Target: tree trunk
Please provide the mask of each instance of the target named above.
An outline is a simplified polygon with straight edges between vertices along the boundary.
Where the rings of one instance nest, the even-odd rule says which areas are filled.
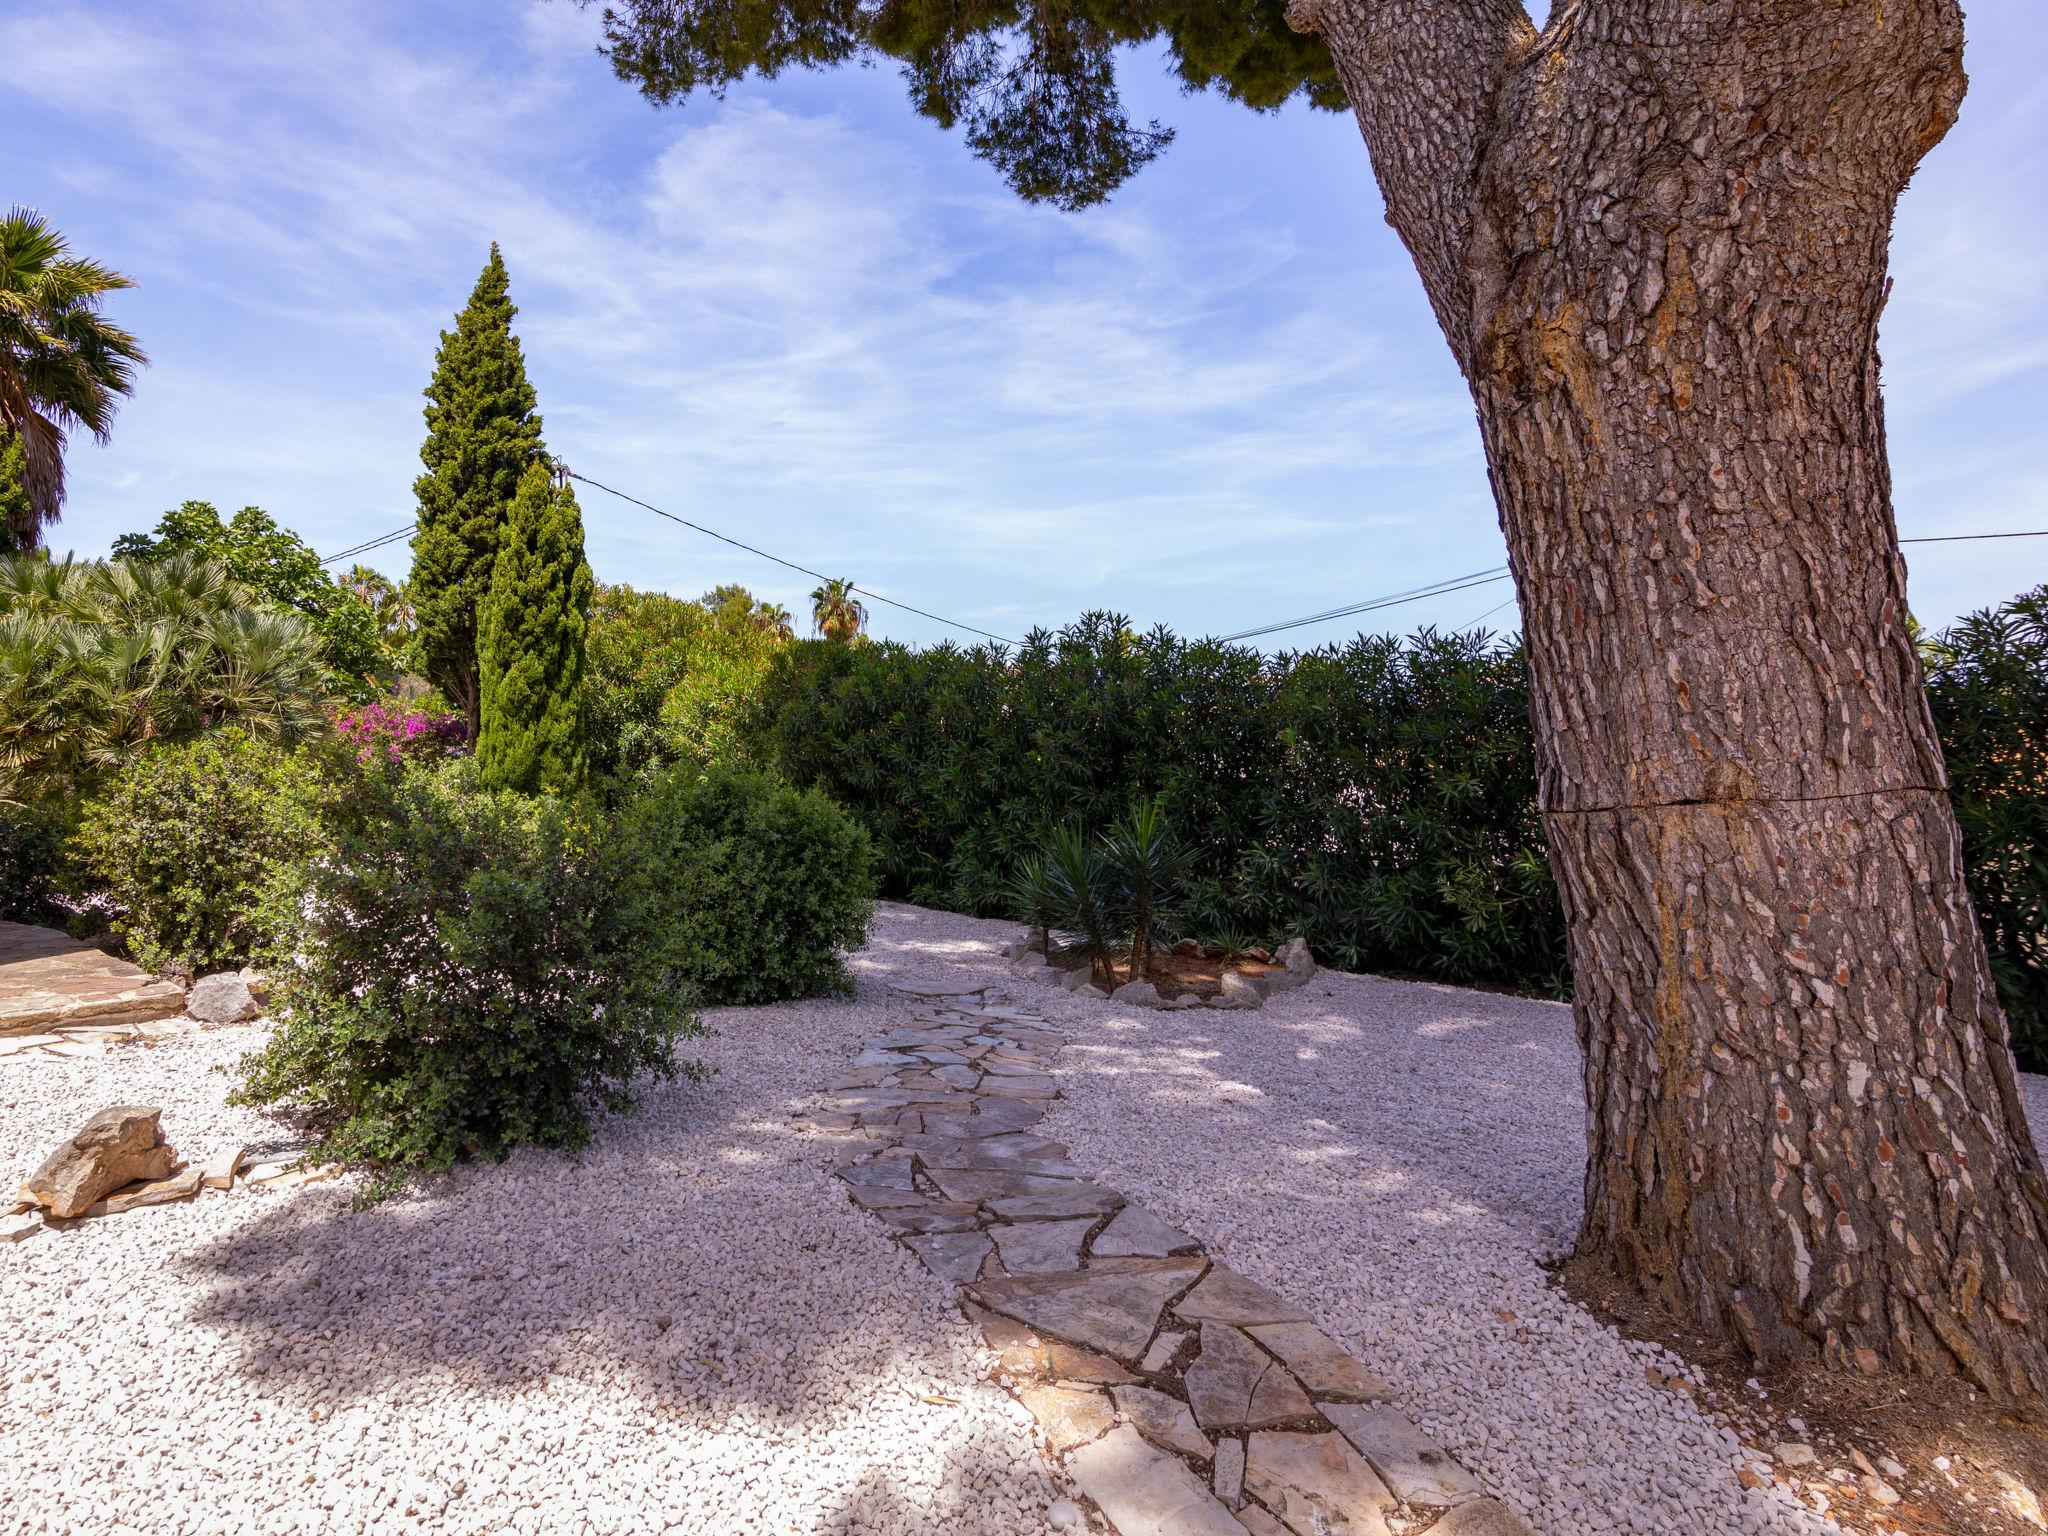
[[[1297,0],[1289,17],[1329,43],[1359,117],[1388,207],[1471,387],[1523,610],[1545,825],[1567,915],[1588,1100],[1589,1165],[1580,1249],[1763,1359],[1954,1374],[1999,1395],[2048,1389],[2048,1186],[2016,1093],[2012,1056],[1967,893],[1937,740],[1905,623],[1904,571],[1892,518],[1875,344],[1892,210],[1910,172],[1952,123],[1965,86],[1955,0],[1561,0],[1540,36],[1514,0]]]

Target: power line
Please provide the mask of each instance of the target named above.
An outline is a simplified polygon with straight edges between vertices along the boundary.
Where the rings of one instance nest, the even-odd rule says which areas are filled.
[[[825,582],[836,579],[814,570],[735,539],[572,471],[563,466],[559,470],[568,478],[591,486],[671,521],[784,567]],[[902,602],[866,588],[850,585],[849,590],[892,607],[1007,645],[1018,646],[1019,642]]]
[[[2048,537],[2048,529],[1941,536],[1925,536],[1898,540],[1901,544],[1968,541],[2034,537]]]
[[[416,531],[417,524],[413,523],[399,529],[323,558],[318,562],[323,566],[361,555],[395,542],[408,536]]]
[[[1228,643],[1256,638],[1334,619],[1354,616],[1450,593],[1505,578],[1510,572],[1503,566],[1461,577],[1452,577],[1443,582],[1328,610],[1323,612],[1223,636],[1218,643]],[[2036,537],[2048,537],[2048,529],[1940,536],[1918,536],[1899,540],[1900,545]],[[1507,604],[1503,603],[1481,615],[1483,619]]]

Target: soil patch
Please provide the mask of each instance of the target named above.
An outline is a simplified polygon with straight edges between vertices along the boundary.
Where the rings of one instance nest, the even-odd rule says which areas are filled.
[[[1810,1507],[1816,1491],[1827,1500],[1827,1514],[1847,1530],[1929,1536],[2037,1536],[2044,1530],[2044,1498],[2048,1498],[2048,1421],[2018,1417],[1963,1387],[1892,1376],[1864,1377],[1814,1369],[1758,1370],[1742,1350],[1699,1330],[1590,1261],[1571,1260],[1557,1270],[1557,1282],[1580,1305],[1627,1336],[1662,1345],[1702,1369],[1708,1380],[1704,1405],[1721,1415],[1748,1445],[1761,1451],[1755,1470],[1793,1488]],[[1787,1443],[1811,1446],[1817,1458],[1805,1466],[1786,1466],[1769,1453]],[[1691,1383],[1650,1371],[1651,1385],[1700,1397]],[[1884,1504],[1870,1486],[1872,1467],[1900,1501]],[[1885,1458],[1905,1468],[1902,1477],[1883,1468]]]
[[[1146,978],[1154,984],[1161,996],[1170,999],[1189,993],[1205,1000],[1221,993],[1223,974],[1233,972],[1251,979],[1283,971],[1284,967],[1247,958],[1234,961],[1157,950],[1152,953]],[[1095,983],[1109,992],[1132,979],[1128,954],[1122,955],[1109,965],[1112,981]],[[1077,953],[1065,952],[1052,954],[1050,964],[1067,971],[1086,970],[1090,961]]]

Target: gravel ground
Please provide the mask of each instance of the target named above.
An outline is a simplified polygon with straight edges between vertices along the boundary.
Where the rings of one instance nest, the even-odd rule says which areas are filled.
[[[858,964],[859,999],[715,1012],[720,1038],[691,1048],[721,1070],[709,1086],[657,1090],[638,1115],[608,1123],[582,1158],[531,1152],[446,1176],[422,1192],[352,1215],[347,1183],[236,1192],[84,1223],[1,1249],[0,1532],[404,1532],[979,1533],[1036,1536],[1055,1493],[1032,1446],[1029,1415],[985,1379],[986,1357],[937,1282],[848,1202],[827,1172],[828,1143],[793,1129],[790,1114],[852,1056],[857,1038],[899,1021],[907,1005],[882,985],[988,955],[987,924],[888,907]],[[289,1137],[278,1123],[223,1105],[226,1067],[256,1038],[238,1029],[119,1049],[99,1060],[0,1060],[0,1172],[25,1173],[94,1110],[116,1101],[162,1105],[165,1133],[187,1157]]]
[[[1838,1528],[1780,1486],[1745,1492],[1736,1478],[1745,1453],[1732,1432],[1680,1391],[1651,1384],[1645,1368],[1699,1382],[1699,1375],[1667,1352],[1621,1339],[1549,1284],[1540,1262],[1570,1245],[1582,1205],[1583,1116],[1579,1054],[1567,1006],[1437,986],[1322,973],[1305,989],[1254,1012],[1161,1014],[1060,1000],[1044,1010],[1070,1032],[1059,1066],[1064,1097],[1043,1129],[1130,1194],[1204,1240],[1233,1265],[1302,1304],[1366,1364],[1392,1379],[1400,1405],[1544,1536],[1604,1533],[1820,1533]],[[2036,1124],[2048,1124],[2048,1089],[2036,1078],[2027,1083]]]

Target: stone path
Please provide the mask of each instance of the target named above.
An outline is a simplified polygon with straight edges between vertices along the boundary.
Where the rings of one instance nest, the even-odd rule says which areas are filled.
[[[1128,1536],[1526,1536],[1524,1526],[1387,1401],[1386,1385],[1337,1346],[1300,1309],[1208,1257],[1200,1241],[1089,1178],[1059,1144],[1032,1132],[1059,1094],[1049,1067],[1062,1039],[1049,1023],[981,988],[894,982],[912,1003],[908,1023],[867,1039],[851,1068],[831,1085],[819,1125],[848,1136],[837,1171],[854,1201],[887,1225],[938,1277],[960,1288],[963,1308],[1000,1358],[999,1376],[1033,1415],[1048,1447],[1103,1529]],[[1078,1505],[1054,1514],[1074,1529],[1091,1519]]]
[[[139,968],[50,928],[0,921],[0,1055],[39,1050],[51,1054],[91,1054],[107,1037],[89,1027],[119,1026],[130,1039],[135,1027],[169,1019],[185,1012],[186,990],[174,982],[157,980]]]

